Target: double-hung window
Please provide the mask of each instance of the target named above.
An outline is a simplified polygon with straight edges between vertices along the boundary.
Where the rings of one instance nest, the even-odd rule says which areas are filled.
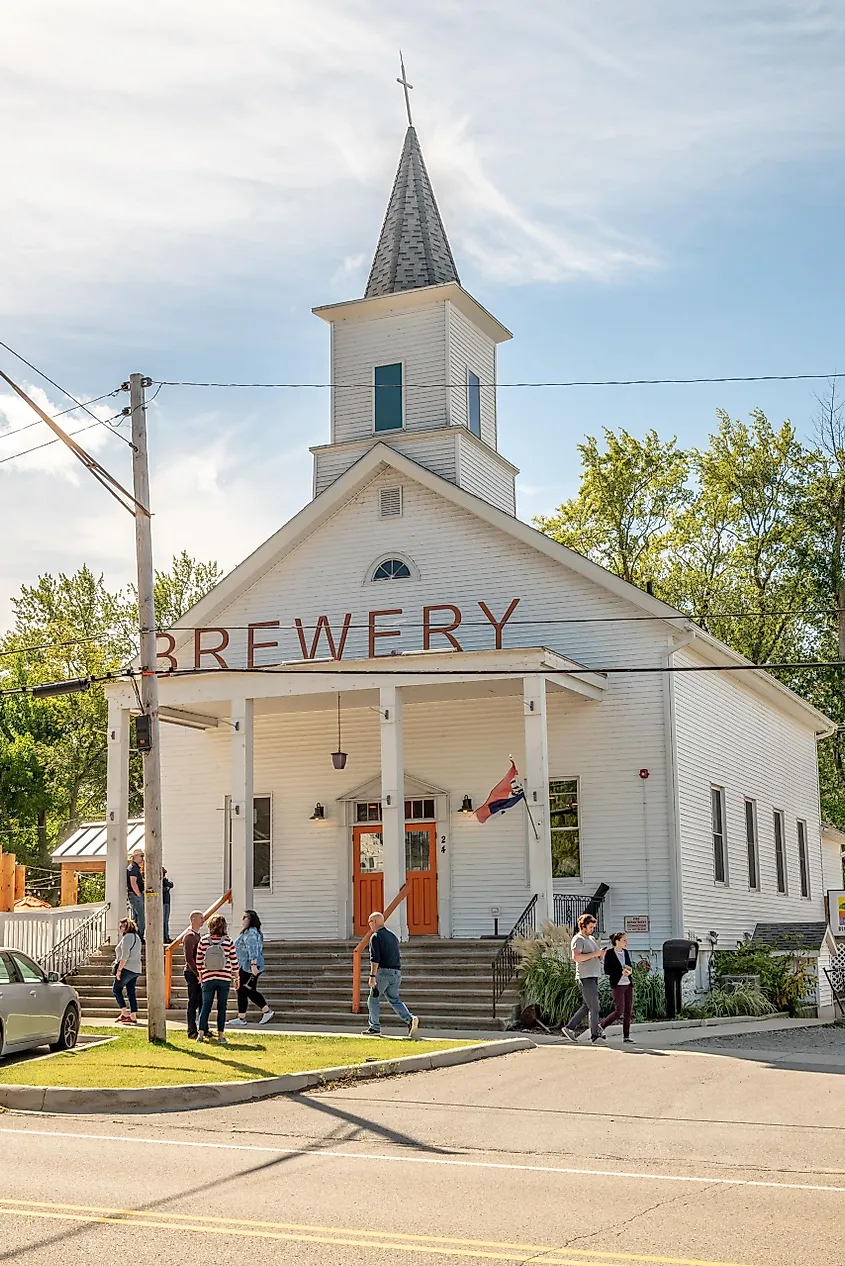
[[[773,817],[777,892],[781,894],[787,894],[787,878],[785,844],[784,814],[782,810],[775,810]]]
[[[757,809],[756,802],[752,799],[745,799],[745,823],[748,873],[748,882],[750,890],[760,890],[759,856],[757,822]]]
[[[552,863],[553,878],[570,878],[580,876],[580,833],[578,783],[577,779],[550,780],[549,787]]]
[[[477,437],[481,438],[481,404],[480,381],[479,376],[469,369],[467,375],[467,410],[468,428]]]
[[[253,803],[253,886],[257,889],[267,889],[271,888],[272,831],[271,796],[255,796]]]
[[[798,852],[800,884],[800,890],[802,898],[810,898],[810,891],[809,860],[807,841],[807,831],[806,822],[798,819],[797,824]]]
[[[374,370],[374,429],[376,433],[402,429],[404,425],[403,377],[403,364],[399,362],[390,364],[376,366]]]
[[[713,786],[711,790],[711,819],[714,865],[714,877],[716,883],[726,885],[728,881],[727,858],[727,848],[725,824],[725,795],[724,788]]]

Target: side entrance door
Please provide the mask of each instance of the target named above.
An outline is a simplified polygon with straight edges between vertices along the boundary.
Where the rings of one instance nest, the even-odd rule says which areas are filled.
[[[423,822],[405,830],[406,874],[409,885],[407,904],[408,929],[411,935],[438,934],[436,863],[436,824]],[[363,936],[368,931],[367,918],[372,911],[384,909],[383,855],[382,828],[374,824],[355,826],[353,832],[354,877],[354,933]]]

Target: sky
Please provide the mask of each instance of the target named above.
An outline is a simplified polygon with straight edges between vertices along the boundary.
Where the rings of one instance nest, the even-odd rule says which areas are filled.
[[[309,309],[362,295],[404,136],[404,101],[396,79],[401,46],[411,84],[414,119],[463,285],[515,334],[500,350],[499,381],[524,382],[831,372],[845,369],[843,330],[845,186],[845,7],[836,0],[709,0],[708,5],[679,5],[668,0],[534,0],[530,3],[381,0],[231,0],[127,3],[6,0],[0,56],[3,180],[0,186],[0,338],[80,400],[115,391],[133,370],[157,380],[324,383],[328,375],[328,330]],[[161,569],[181,549],[230,569],[307,502],[311,494],[311,445],[328,441],[328,393],[324,390],[161,388],[149,409],[155,561]],[[547,513],[578,489],[578,441],[609,426],[705,445],[720,406],[739,418],[757,406],[811,436],[818,384],[801,382],[557,389],[502,387],[499,402],[499,449],[519,467],[519,517]],[[17,457],[50,437],[32,413],[4,388],[0,393],[0,630],[12,621],[11,597],[40,574],[89,565],[116,588],[132,580],[134,539],[131,519],[59,444]],[[76,412],[64,420],[118,479],[131,480],[125,421],[100,426]],[[71,402],[1,347],[0,366],[53,414]],[[94,407],[109,420],[127,400],[118,393]]]

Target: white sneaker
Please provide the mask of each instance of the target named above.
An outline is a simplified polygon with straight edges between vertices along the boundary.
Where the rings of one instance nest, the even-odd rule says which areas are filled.
[[[265,1013],[264,1012],[259,1020],[259,1025],[265,1025],[269,1023],[273,1020],[275,1013],[273,1010],[270,1010]]]
[[[244,1028],[247,1027],[247,1020],[237,1017],[227,1021],[228,1027]]]
[[[409,1040],[415,1037],[419,1028],[419,1018],[414,1015],[409,1023],[408,1034]]]

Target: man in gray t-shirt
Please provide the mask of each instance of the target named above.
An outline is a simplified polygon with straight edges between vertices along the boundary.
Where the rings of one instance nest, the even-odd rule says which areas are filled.
[[[607,1040],[599,1024],[600,1016],[598,989],[598,982],[603,970],[602,963],[604,952],[594,935],[598,923],[593,915],[585,914],[578,919],[578,931],[571,941],[572,956],[575,964],[575,973],[580,985],[583,1001],[582,1005],[562,1030],[564,1036],[573,1042],[577,1041],[579,1026],[589,1014],[591,1041],[594,1043]]]

